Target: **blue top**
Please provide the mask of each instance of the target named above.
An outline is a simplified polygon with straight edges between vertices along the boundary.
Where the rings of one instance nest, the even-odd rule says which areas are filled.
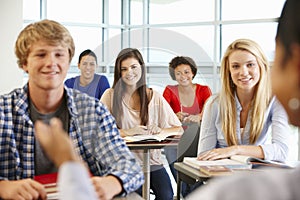
[[[107,77],[102,75],[96,74],[94,74],[94,77],[91,83],[84,87],[80,85],[80,76],[75,76],[77,77],[70,78],[65,81],[65,85],[70,88],[76,89],[80,91],[98,99],[100,99],[104,91],[108,88],[110,88],[110,86]]]
[[[264,154],[266,160],[270,160],[285,161],[288,155],[289,146],[288,145],[290,133],[290,127],[288,123],[288,117],[286,112],[282,106],[277,99],[273,97],[267,109],[265,116],[265,123],[262,130],[261,134],[258,139],[254,145],[259,145],[262,147]],[[222,129],[220,112],[219,105],[219,99],[216,95],[212,95],[207,101],[204,111],[201,124],[201,130],[199,139],[198,150],[198,154],[211,149],[227,147],[228,146],[223,133]],[[241,138],[242,133],[240,128],[238,125],[236,132],[238,140],[238,145],[249,145],[249,140],[251,121],[250,110],[249,112],[246,124],[244,128],[244,136],[245,137]],[[240,114],[242,107],[236,95],[235,97],[237,114],[236,124],[240,124]],[[271,143],[267,141],[270,136],[271,138]]]
[[[143,183],[143,173],[138,162],[130,151],[121,137],[113,117],[103,104],[94,98],[75,90],[65,87],[68,109],[70,117],[69,128],[69,134],[75,149],[78,154],[87,165],[91,173],[95,176],[115,175],[123,184],[123,195],[137,190]],[[0,179],[19,180],[19,179],[32,178],[35,174],[35,164],[34,143],[35,139],[34,134],[34,124],[30,118],[28,101],[29,101],[27,84],[22,88],[15,89],[11,93],[0,96],[0,131],[1,135],[0,140]]]

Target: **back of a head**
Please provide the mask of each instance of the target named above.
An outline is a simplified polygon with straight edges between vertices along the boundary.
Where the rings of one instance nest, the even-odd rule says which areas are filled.
[[[284,59],[288,59],[291,54],[291,48],[293,44],[300,44],[300,13],[299,15],[300,7],[300,1],[298,0],[286,0],[278,23],[276,39],[278,41],[282,44],[285,49],[286,54]]]

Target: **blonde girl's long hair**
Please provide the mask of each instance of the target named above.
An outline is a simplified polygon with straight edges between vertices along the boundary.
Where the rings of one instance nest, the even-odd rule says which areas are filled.
[[[250,113],[251,119],[250,136],[249,140],[250,144],[255,144],[258,138],[262,131],[264,123],[264,119],[265,113],[271,99],[271,90],[270,71],[268,62],[267,58],[259,45],[255,42],[251,40],[247,39],[238,39],[231,43],[228,47],[223,57],[221,64],[221,81],[222,85],[219,97],[222,125],[222,130],[224,133],[225,139],[229,147],[230,146],[238,144],[237,135],[236,133],[238,124],[236,124],[237,112],[235,102],[235,97],[236,87],[233,83],[229,70],[230,66],[229,61],[229,56],[234,52],[238,50],[246,51],[250,53],[255,56],[258,64],[259,65],[260,75],[259,81],[255,87],[254,95],[253,99],[251,103],[252,108],[252,112]]]

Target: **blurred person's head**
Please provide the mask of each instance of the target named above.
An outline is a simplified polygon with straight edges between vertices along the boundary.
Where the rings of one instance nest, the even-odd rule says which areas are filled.
[[[289,116],[289,120],[293,125],[300,126],[300,17],[299,13],[300,7],[300,0],[287,0],[284,5],[279,21],[277,30],[276,41],[276,51],[275,56],[274,65],[272,69],[272,81],[273,91],[286,110]]]

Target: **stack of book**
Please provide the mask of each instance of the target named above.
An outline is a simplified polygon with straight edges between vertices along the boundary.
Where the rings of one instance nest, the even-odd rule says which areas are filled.
[[[234,155],[229,158],[216,160],[211,160],[207,161],[199,160],[195,157],[184,157],[183,162],[184,163],[196,169],[198,169],[202,172],[208,175],[214,176],[217,175],[226,175],[230,174],[235,170],[249,170],[255,168],[264,167],[268,166],[269,167],[289,168],[294,168],[294,166],[288,165],[287,164],[274,161],[265,160],[248,156],[238,155]]]
[[[47,200],[54,200],[58,199],[57,179],[57,173],[53,173],[49,174],[46,174],[35,176],[34,179],[45,186],[45,189],[47,193]]]

